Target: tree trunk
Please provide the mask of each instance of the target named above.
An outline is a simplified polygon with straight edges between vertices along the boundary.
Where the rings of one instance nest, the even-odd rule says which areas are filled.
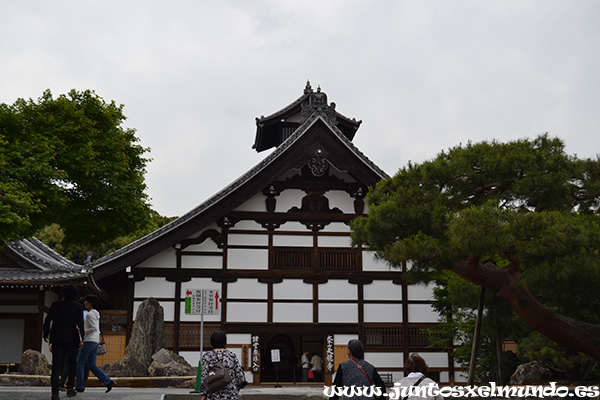
[[[600,325],[589,324],[560,314],[537,301],[527,289],[521,286],[517,286],[519,271],[518,267],[512,264],[505,267],[499,268],[491,263],[479,264],[479,257],[473,256],[470,260],[457,263],[450,269],[461,278],[494,292],[497,296],[506,300],[514,311],[520,318],[534,329],[557,343],[571,350],[584,352],[600,362]]]

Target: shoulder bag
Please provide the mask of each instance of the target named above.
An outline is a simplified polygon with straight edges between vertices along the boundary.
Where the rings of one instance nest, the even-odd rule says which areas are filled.
[[[202,383],[207,392],[208,393],[212,393],[220,390],[227,386],[232,380],[230,374],[224,366],[221,361],[218,361],[211,366],[210,366],[207,372],[207,376],[205,378]],[[214,352],[215,354],[218,352]]]
[[[107,351],[107,347],[104,338],[102,334],[100,334],[100,340],[97,352],[97,355],[102,355],[106,353]]]

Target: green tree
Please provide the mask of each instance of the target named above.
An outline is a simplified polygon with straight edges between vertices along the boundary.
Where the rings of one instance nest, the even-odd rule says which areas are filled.
[[[538,332],[569,349],[583,352],[600,361],[600,316],[598,312],[600,276],[600,220],[598,214],[600,195],[600,160],[580,159],[566,154],[561,140],[544,135],[532,140],[521,140],[508,143],[486,142],[455,147],[439,154],[435,159],[418,165],[410,163],[393,177],[382,181],[368,194],[369,215],[357,219],[352,223],[354,244],[366,246],[395,268],[406,262],[412,272],[425,275],[448,269],[464,280],[486,288],[508,302],[515,314]],[[501,261],[496,263],[484,261],[492,259]]]
[[[54,99],[48,89],[38,101],[18,99],[13,105],[0,104],[0,229],[0,240],[5,241],[31,236],[40,229],[53,223],[59,224],[64,231],[67,243],[95,245],[129,234],[147,225],[150,219],[150,210],[145,192],[144,176],[147,159],[142,156],[149,150],[139,145],[134,130],[122,127],[125,118],[122,105],[118,106],[113,102],[107,103],[92,91],[73,91]]]

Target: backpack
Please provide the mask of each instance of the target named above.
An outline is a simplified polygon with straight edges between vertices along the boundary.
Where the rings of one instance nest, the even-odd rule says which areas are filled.
[[[232,380],[230,374],[224,366],[221,361],[216,362],[216,363],[209,367],[206,378],[204,379],[202,383],[207,392],[208,393],[212,393],[220,390],[227,386]]]

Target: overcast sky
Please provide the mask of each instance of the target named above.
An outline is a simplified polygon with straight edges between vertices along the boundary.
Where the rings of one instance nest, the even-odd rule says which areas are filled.
[[[153,208],[164,216],[181,216],[249,170],[268,154],[254,152],[255,118],[280,110],[300,96],[308,79],[315,90],[320,85],[340,113],[363,122],[354,140],[355,145],[390,176],[410,161],[427,161],[443,150],[463,143],[494,139],[505,141],[547,133],[564,139],[568,152],[584,157],[596,157],[600,150],[600,2],[596,0],[550,0],[444,1],[358,0],[118,1],[0,0],[0,102],[11,104],[18,98],[37,99],[49,88],[55,97],[72,89],[92,89],[105,100],[125,104],[126,126],[135,129],[143,145],[151,148],[146,181]]]

